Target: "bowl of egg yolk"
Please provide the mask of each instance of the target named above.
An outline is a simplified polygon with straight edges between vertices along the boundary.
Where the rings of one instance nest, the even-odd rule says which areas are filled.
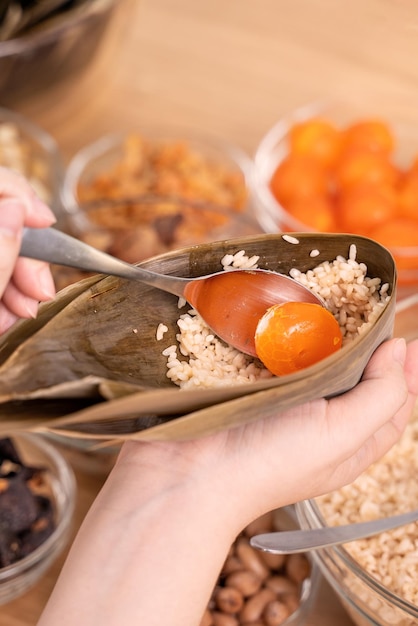
[[[375,240],[389,249],[396,261],[399,285],[398,296],[415,290],[418,283],[418,134],[391,120],[385,115],[339,104],[312,103],[294,111],[281,119],[265,134],[256,151],[253,183],[258,221],[265,232],[335,232],[359,234]]]

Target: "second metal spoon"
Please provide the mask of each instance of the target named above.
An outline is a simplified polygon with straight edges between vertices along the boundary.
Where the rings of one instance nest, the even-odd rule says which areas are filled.
[[[186,278],[160,274],[129,264],[96,249],[54,228],[38,229],[25,228],[23,235],[20,256],[28,257],[83,270],[113,275],[141,282],[183,298],[198,312],[214,333],[226,342],[242,352],[256,356],[254,337],[257,323],[271,305],[286,301],[304,301],[323,305],[322,301],[311,291],[288,276],[267,270],[245,270],[223,271],[213,274],[196,278]]]
[[[282,531],[257,535],[251,538],[251,545],[256,548],[270,553],[281,554],[291,554],[315,550],[372,536],[418,520],[418,509],[406,513],[370,521],[338,526],[316,528],[305,530]]]

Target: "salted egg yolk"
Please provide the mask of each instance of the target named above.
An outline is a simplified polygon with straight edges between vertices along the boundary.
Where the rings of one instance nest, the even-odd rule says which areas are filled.
[[[259,321],[255,332],[255,346],[257,355],[267,369],[277,376],[281,376],[295,372],[314,364],[340,349],[342,344],[342,334],[338,323],[334,316],[325,308],[318,304],[299,302],[285,302],[270,307]]]

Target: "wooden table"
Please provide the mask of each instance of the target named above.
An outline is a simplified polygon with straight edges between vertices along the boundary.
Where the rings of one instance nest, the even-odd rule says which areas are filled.
[[[12,106],[40,124],[56,138],[67,160],[83,145],[110,131],[172,124],[191,127],[219,135],[253,154],[261,137],[278,118],[295,107],[319,98],[342,99],[365,105],[371,111],[418,125],[416,65],[418,42],[417,31],[418,19],[412,12],[413,0],[394,3],[381,0],[261,0],[129,0],[95,62],[76,80]],[[62,563],[61,558],[38,585],[20,599],[0,608],[0,626],[33,626],[47,599]],[[307,626],[348,626],[352,623],[324,582],[314,611]],[[102,477],[79,471],[77,476],[79,489],[75,531],[102,483]]]

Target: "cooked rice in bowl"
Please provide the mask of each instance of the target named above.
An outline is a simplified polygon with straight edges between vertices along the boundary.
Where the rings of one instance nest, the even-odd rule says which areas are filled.
[[[183,389],[218,387],[252,383],[273,376],[260,361],[242,353],[216,337],[198,313],[192,308],[185,313],[181,314],[177,322],[179,330],[176,336],[177,343],[169,346],[161,352],[167,359],[167,377],[174,383]],[[347,258],[339,255],[332,261],[325,261],[305,273],[294,267],[290,270],[289,275],[321,297],[330,311],[338,321],[343,337],[343,346],[353,340],[368,329],[376,321],[389,299],[389,283],[383,283],[379,277],[370,278],[367,274],[367,264],[356,261],[357,249],[355,244],[351,244]],[[221,260],[222,268],[226,271],[237,269],[258,269],[259,256],[247,256],[244,249],[232,254],[225,254]],[[161,340],[168,329],[164,324],[159,324],[156,333],[157,340]],[[287,241],[296,246],[299,242],[297,238],[285,235]],[[314,258],[320,252],[314,248],[309,255]],[[187,303],[180,299],[178,308],[183,308]]]
[[[381,626],[411,626],[418,623],[418,523],[412,523],[365,539],[353,541],[342,546],[318,551],[315,557],[328,580],[336,589],[356,624],[360,626],[377,623]],[[298,517],[302,527],[332,526],[367,521],[410,511],[418,507],[418,404],[412,418],[398,443],[382,458],[365,471],[352,483],[336,491],[297,505]]]

